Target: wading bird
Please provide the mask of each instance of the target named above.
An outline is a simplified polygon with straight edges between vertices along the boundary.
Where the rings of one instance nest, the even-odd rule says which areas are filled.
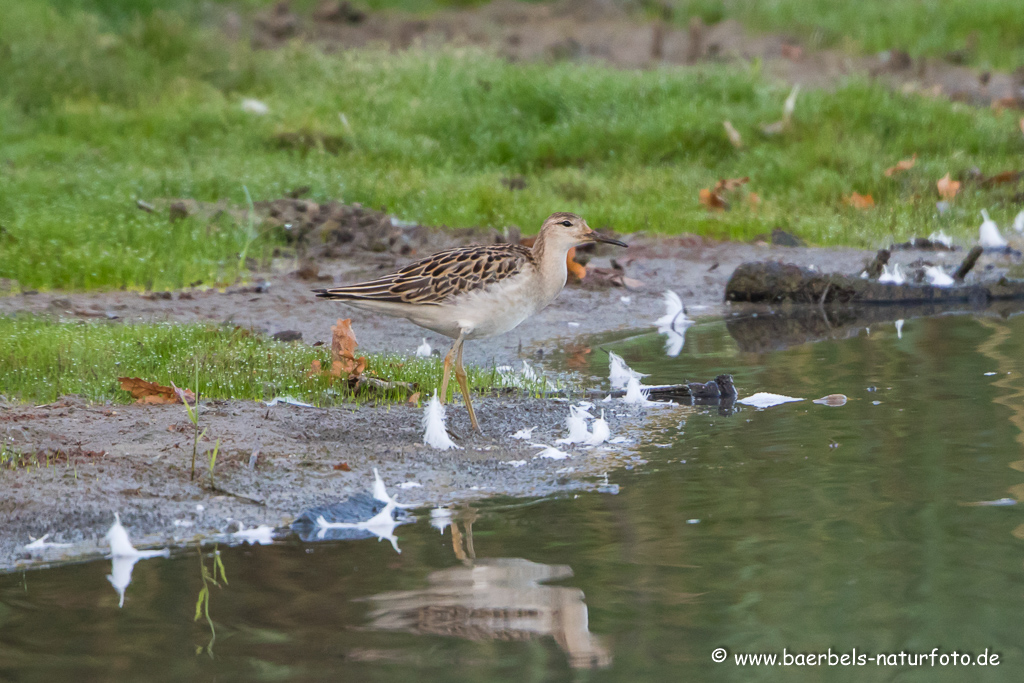
[[[567,274],[566,256],[570,248],[592,242],[602,242],[627,247],[625,243],[604,236],[592,230],[583,218],[573,213],[554,213],[546,219],[532,248],[514,244],[462,247],[445,250],[413,263],[390,275],[372,281],[339,287],[315,290],[317,297],[338,300],[357,308],[404,318],[455,340],[445,359],[440,397],[444,401],[453,364],[473,428],[480,431],[470,398],[466,372],[462,361],[464,341],[494,336],[510,331],[526,319],[546,307],[564,287]]]

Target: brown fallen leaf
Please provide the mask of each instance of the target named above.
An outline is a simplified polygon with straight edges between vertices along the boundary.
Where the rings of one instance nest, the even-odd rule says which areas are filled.
[[[951,180],[949,172],[944,177],[937,181],[936,185],[938,193],[942,199],[949,200],[953,199],[960,190],[961,182]]]
[[[587,271],[585,266],[575,261],[576,248],[572,247],[567,254],[567,267],[568,273],[574,277],[579,281],[583,281],[586,276]]]
[[[699,202],[707,207],[709,211],[717,211],[729,209],[729,204],[725,197],[726,194],[737,189],[749,181],[749,176],[740,178],[720,179],[711,190],[704,188],[699,191]]]
[[[332,361],[331,372],[332,376],[339,377],[344,373],[350,377],[358,378],[366,368],[367,361],[366,357],[355,357],[355,350],[357,346],[357,342],[351,326],[351,319],[339,319],[336,325],[332,327],[332,336],[331,355]]]
[[[343,462],[333,466],[334,471],[335,470],[347,472],[351,471],[351,467],[349,466],[347,462]]]
[[[734,190],[749,182],[749,177],[738,178],[720,179],[714,187],[713,192],[716,194],[720,194]]]
[[[781,56],[792,61],[800,61],[803,56],[802,48],[798,45],[788,43],[784,43],[781,47]]]
[[[707,188],[702,188],[699,192],[699,202],[705,206],[706,206],[709,211],[718,211],[725,210],[728,206],[724,199]]]
[[[911,158],[902,160],[895,165],[885,170],[883,174],[887,177],[891,177],[896,174],[913,168],[916,162],[917,154],[915,153]]]
[[[874,207],[875,203],[871,195],[862,195],[856,192],[852,192],[849,196],[843,198],[844,203],[856,209],[862,210]]]
[[[1016,182],[1022,175],[1020,171],[1007,170],[986,178],[983,183],[986,187],[991,186]]]
[[[414,406],[418,404],[421,395],[420,392],[415,392],[409,396],[408,401],[409,404]]]
[[[118,377],[122,389],[130,393],[137,403],[152,404],[171,404],[180,403],[184,400],[195,401],[194,393],[186,389],[178,389],[161,385],[140,378]]]
[[[729,120],[723,120],[723,126],[730,142],[735,148],[739,149],[743,147],[743,142],[740,134]]]

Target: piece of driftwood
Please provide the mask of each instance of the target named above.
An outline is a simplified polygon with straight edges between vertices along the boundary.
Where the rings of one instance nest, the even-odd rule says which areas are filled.
[[[963,282],[966,276],[975,265],[978,259],[985,250],[980,246],[975,245],[969,252],[953,275],[953,279],[957,282]]]
[[[975,305],[1001,300],[1024,299],[1024,280],[1014,280],[1003,277],[990,283],[965,284],[943,287],[912,283],[896,285],[834,273],[820,273],[796,265],[773,262],[749,262],[738,266],[726,286],[725,300],[730,302],[775,303],[790,302],[794,303],[828,305],[856,303],[869,305],[892,304],[970,302]]]
[[[676,403],[686,405],[714,405],[719,407],[719,413],[727,415],[731,413],[737,394],[732,375],[723,374],[706,383],[693,382],[671,385],[644,386],[644,391],[648,392],[647,398],[652,401]],[[590,399],[598,400],[610,395],[605,392],[595,390],[588,393]],[[625,390],[610,391],[611,398],[621,398],[627,394]]]

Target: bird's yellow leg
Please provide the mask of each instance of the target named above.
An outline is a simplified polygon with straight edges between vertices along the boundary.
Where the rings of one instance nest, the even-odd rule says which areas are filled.
[[[467,374],[463,366],[463,341],[461,336],[456,342],[457,350],[455,372],[456,378],[462,391],[467,409],[470,417],[472,428],[481,433],[483,432],[479,427],[471,401]]]
[[[444,361],[444,366],[442,383],[439,394],[439,400],[442,405],[446,404],[447,396],[447,389],[451,372],[456,347],[459,343],[458,339],[446,355]]]

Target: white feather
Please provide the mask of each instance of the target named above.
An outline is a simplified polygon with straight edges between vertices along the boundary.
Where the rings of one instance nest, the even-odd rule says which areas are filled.
[[[37,539],[31,536],[32,542],[23,546],[22,549],[30,552],[39,551],[43,551],[49,548],[64,548],[71,547],[72,544],[68,543],[55,543],[46,541],[50,534],[48,533]]]
[[[375,499],[386,504],[401,508],[409,508],[416,506],[413,504],[403,504],[399,503],[392,497],[388,493],[385,485],[377,469],[373,467],[373,471],[375,479],[372,494]]]
[[[685,319],[684,307],[679,296],[671,290],[664,291],[663,298],[666,310],[665,314],[654,323],[660,328],[673,326],[680,315]]]
[[[593,424],[591,434],[587,442],[588,445],[598,445],[607,441],[610,437],[610,428],[604,416],[604,412],[602,409],[601,417],[596,419]]]
[[[259,100],[252,98],[244,98],[241,102],[241,107],[242,111],[258,115],[265,115],[270,112],[267,104]]]
[[[979,245],[986,249],[990,248],[997,249],[1007,247],[1007,242],[1000,233],[996,222],[990,219],[988,211],[982,208],[981,213],[984,219],[979,229]]]
[[[656,321],[659,333],[667,335],[665,346],[666,356],[675,357],[679,355],[684,345],[686,328],[695,322],[686,316],[685,309],[680,298],[675,292],[669,290],[664,293],[664,301],[666,313]]]
[[[268,525],[262,525],[249,529],[245,529],[244,527],[237,532],[231,533],[231,539],[234,540],[246,542],[252,545],[271,545],[274,541],[273,536],[274,528]]]
[[[439,450],[457,449],[461,448],[453,442],[448,434],[445,424],[445,407],[439,402],[436,389],[425,409],[423,418],[424,444]]]
[[[1014,230],[1020,233],[1024,233],[1024,210],[1020,211],[1014,219],[1013,226]]]
[[[574,406],[569,406],[570,413],[566,420],[566,424],[568,431],[567,437],[556,440],[556,444],[571,444],[584,443],[588,441],[590,437],[587,426],[586,419],[590,415]]]
[[[416,357],[429,357],[432,353],[432,348],[425,338],[422,338],[422,343],[415,351]]]
[[[946,234],[941,230],[938,231],[931,233],[928,238],[932,242],[941,244],[947,247],[952,247],[952,238]]]
[[[648,400],[649,389],[644,389],[637,378],[631,377],[628,382],[626,388],[626,393],[622,400],[626,403],[639,404],[646,404]]]
[[[895,320],[895,324],[898,336],[898,339],[902,339],[902,331],[904,323],[904,319],[900,319],[896,321]]]
[[[537,428],[536,426],[519,430],[511,436],[512,439],[527,440],[531,439],[533,431]]]
[[[132,579],[133,566],[140,560],[158,556],[169,557],[170,552],[167,548],[160,550],[137,550],[132,544],[126,530],[121,524],[118,513],[115,513],[115,521],[106,534],[105,538],[110,546],[112,565],[111,574],[106,577],[111,584],[119,594],[119,607],[123,607],[125,592]]]
[[[394,530],[398,524],[392,515],[397,505],[392,499],[377,515],[368,520],[356,523],[335,523],[327,522],[323,515],[319,516],[316,522],[318,529],[318,537],[323,538],[326,534],[327,529],[360,529],[368,531],[377,536],[378,540],[388,540],[398,554],[402,553],[397,544],[397,538],[394,534]]]
[[[949,287],[954,284],[954,280],[939,267],[935,266],[931,266],[925,269],[925,275],[928,280],[930,285],[938,287]]]
[[[558,460],[566,459],[570,455],[554,447],[541,444],[533,444],[536,446],[543,449],[541,452],[534,456],[534,458],[544,458]]]
[[[610,370],[609,379],[613,390],[622,389],[626,387],[628,382],[631,378],[638,380],[646,375],[637,372],[628,367],[622,358],[613,352],[609,352],[609,358]]]
[[[900,265],[896,264],[891,271],[888,266],[883,266],[883,272],[878,279],[878,283],[890,283],[900,285],[905,282],[905,277],[901,270]]]

